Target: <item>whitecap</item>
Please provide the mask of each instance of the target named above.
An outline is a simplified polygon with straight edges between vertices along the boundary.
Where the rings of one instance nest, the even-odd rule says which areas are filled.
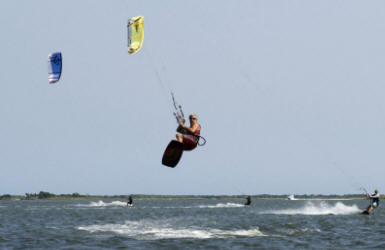
[[[257,228],[238,230],[209,229],[195,228],[196,227],[188,228],[174,228],[170,225],[160,226],[154,223],[143,221],[137,222],[127,222],[124,224],[115,224],[93,225],[76,227],[79,230],[83,230],[92,233],[113,233],[135,238],[148,240],[161,239],[184,238],[195,238],[199,239],[218,238],[243,237],[251,237],[266,236]]]
[[[104,202],[100,200],[96,202],[91,202],[88,204],[77,204],[77,206],[84,207],[123,207],[127,206],[127,204],[126,202],[118,201],[113,201],[109,203],[110,202]]]
[[[244,206],[246,205],[237,203],[233,203],[227,202],[229,203],[219,203],[215,205],[201,205],[197,207],[202,208],[227,208],[242,207],[246,207]]]
[[[346,205],[341,202],[338,202],[333,205],[331,205],[325,202],[321,202],[317,204],[315,204],[312,202],[308,202],[302,207],[293,209],[273,210],[265,211],[260,213],[269,214],[280,214],[293,215],[297,214],[308,215],[344,215],[353,214],[361,212],[361,210],[355,205],[350,206]]]

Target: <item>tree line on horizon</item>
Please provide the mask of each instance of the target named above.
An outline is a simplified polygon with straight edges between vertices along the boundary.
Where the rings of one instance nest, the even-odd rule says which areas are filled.
[[[25,200],[49,199],[52,198],[84,198],[88,197],[109,198],[113,198],[126,199],[129,195],[88,195],[90,194],[83,195],[76,192],[71,194],[54,194],[49,192],[41,191],[38,193],[27,193],[23,196],[6,194],[0,196],[0,200],[6,200],[11,199],[15,197]],[[134,198],[198,198],[205,199],[226,198],[245,198],[247,195],[156,195],[136,194]],[[294,196],[301,199],[324,198],[334,198],[332,197],[341,198],[356,198],[363,197],[363,194],[346,194],[342,195],[332,194],[328,195],[318,194],[304,194],[300,195],[298,194]],[[256,195],[250,195],[251,197],[265,199],[281,199],[287,198],[288,194],[281,195],[261,194]]]

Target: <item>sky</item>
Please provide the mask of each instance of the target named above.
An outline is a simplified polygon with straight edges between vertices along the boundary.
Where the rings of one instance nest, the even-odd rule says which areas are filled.
[[[385,190],[383,179],[385,175],[385,88],[384,84],[385,32],[385,1],[327,0],[311,1],[225,0],[199,1],[191,0],[137,1],[67,0],[8,1],[3,2],[0,11],[0,167],[1,173],[0,194],[20,194],[44,191],[60,194],[71,193],[110,195],[119,194],[219,195],[248,194],[341,194],[362,192],[360,188]],[[175,138],[176,122],[172,114],[171,89],[186,114],[197,113],[207,145],[185,153],[175,169],[161,165],[162,154],[169,141]],[[145,36],[142,49],[132,56],[127,53],[127,19],[140,15],[145,16]],[[58,84],[48,84],[47,55],[60,50],[63,55],[63,73]]]

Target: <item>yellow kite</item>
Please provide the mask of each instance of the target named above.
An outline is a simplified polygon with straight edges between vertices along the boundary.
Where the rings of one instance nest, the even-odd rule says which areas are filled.
[[[144,17],[142,16],[138,16],[130,19],[129,19],[127,27],[128,31],[128,53],[133,54],[134,54],[140,50],[142,46],[143,42],[144,34]]]

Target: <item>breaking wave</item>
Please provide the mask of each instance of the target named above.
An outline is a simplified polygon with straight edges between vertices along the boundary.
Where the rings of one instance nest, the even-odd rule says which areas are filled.
[[[96,202],[91,202],[88,204],[79,204],[76,206],[85,207],[126,207],[127,205],[127,203],[126,202],[118,201],[113,201],[109,203],[110,202],[104,202],[100,200]]]
[[[249,237],[266,236],[257,228],[245,230],[231,230],[213,229],[191,228],[174,228],[167,224],[162,226],[144,221],[134,222],[127,221],[123,224],[115,224],[93,225],[76,227],[79,230],[83,230],[92,233],[113,233],[143,240],[168,239],[177,238],[196,238],[200,239],[217,238],[242,237]]]
[[[344,215],[353,214],[361,212],[361,210],[355,205],[350,206],[346,205],[341,202],[338,202],[333,205],[331,205],[325,202],[320,202],[322,203],[315,204],[312,202],[307,202],[303,207],[299,208],[292,209],[272,210],[266,211],[261,213],[270,214],[280,214],[293,215],[297,214],[308,215],[327,215],[331,214],[336,215]]]
[[[229,208],[240,207],[244,207],[244,205],[243,204],[235,203],[219,203],[215,205],[201,205],[197,207],[202,208]]]

